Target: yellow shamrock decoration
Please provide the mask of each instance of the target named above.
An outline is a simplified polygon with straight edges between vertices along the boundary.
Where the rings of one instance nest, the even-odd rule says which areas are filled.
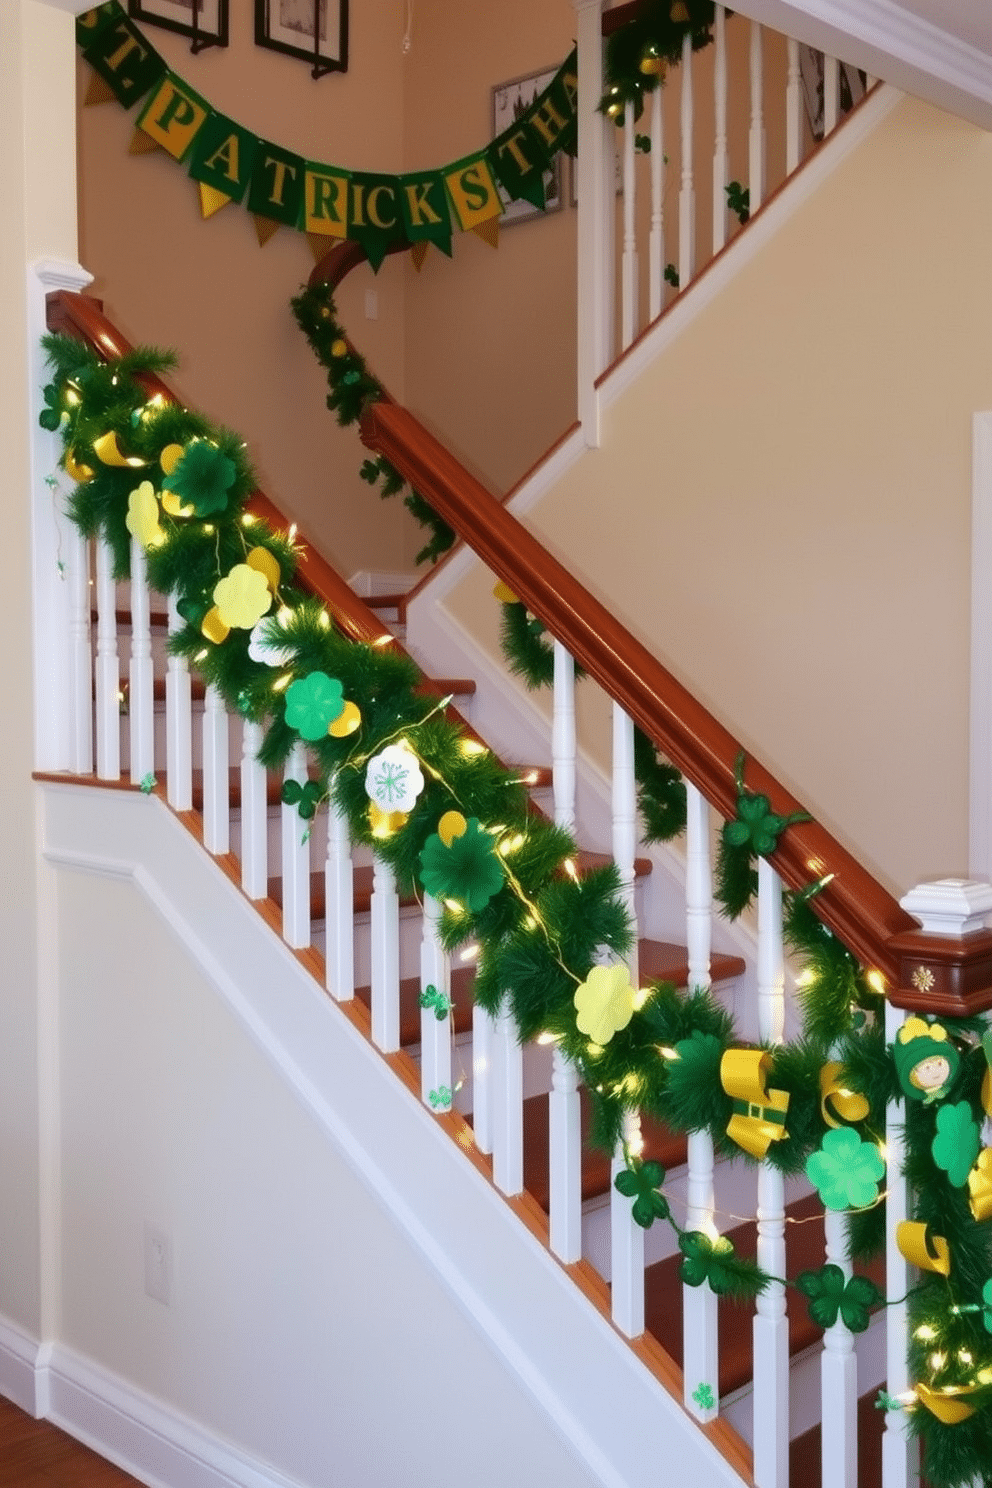
[[[596,1044],[605,1045],[630,1022],[634,1009],[635,991],[630,982],[629,968],[624,964],[606,967],[594,966],[585,981],[579,986],[574,996],[578,1029]]]
[[[328,727],[328,732],[331,736],[341,738],[346,737],[355,732],[361,726],[361,714],[356,704],[350,701],[345,700],[342,712]]]
[[[269,588],[274,594],[278,589],[281,574],[278,562],[270,551],[264,547],[258,546],[247,553],[246,564],[261,574],[265,579]]]
[[[443,814],[438,823],[437,833],[445,847],[450,847],[454,839],[464,835],[467,830],[467,820],[459,811],[452,810]]]
[[[145,549],[162,544],[165,536],[159,524],[159,508],[154,489],[150,481],[144,481],[129,495],[128,512],[125,521],[127,529]]]
[[[271,606],[272,596],[265,576],[246,563],[237,565],[214,587],[213,596],[220,620],[229,627],[251,630]]]
[[[164,447],[159,457],[161,468],[166,476],[171,475],[184,453],[184,447],[176,442]]]
[[[221,619],[219,609],[215,606],[205,615],[201,625],[201,631],[205,638],[215,644],[222,644],[227,638],[230,632],[230,627]]]

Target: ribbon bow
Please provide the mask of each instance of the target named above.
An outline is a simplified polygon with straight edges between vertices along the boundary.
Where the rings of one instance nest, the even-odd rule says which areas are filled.
[[[747,1049],[727,1049],[722,1058],[720,1068],[721,1084],[727,1096],[731,1098],[733,1113],[727,1127],[727,1134],[736,1144],[755,1158],[764,1159],[771,1142],[786,1139],[785,1119],[790,1097],[787,1091],[766,1088],[766,1079],[771,1066],[771,1057],[766,1051]]]
[[[841,1062],[831,1061],[823,1065],[820,1072],[821,1113],[826,1125],[833,1128],[857,1123],[869,1115],[869,1102],[862,1094],[850,1090],[844,1083],[845,1068]]]

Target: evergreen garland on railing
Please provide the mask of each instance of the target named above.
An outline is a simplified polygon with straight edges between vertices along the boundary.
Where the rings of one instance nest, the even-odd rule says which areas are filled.
[[[353,839],[371,846],[395,871],[401,892],[430,893],[443,904],[439,935],[450,950],[472,940],[480,949],[475,998],[493,1014],[508,1004],[522,1041],[544,1035],[575,1065],[592,1098],[596,1140],[612,1153],[622,1141],[627,1113],[647,1112],[677,1132],[708,1131],[719,1154],[763,1159],[784,1173],[806,1172],[827,1206],[850,1213],[850,1255],[861,1260],[879,1246],[885,1104],[906,1101],[907,1172],[915,1190],[915,1218],[900,1243],[926,1274],[910,1296],[912,1392],[882,1405],[911,1412],[913,1430],[925,1439],[927,1477],[938,1488],[959,1488],[983,1476],[992,1450],[992,1148],[981,1149],[980,1124],[992,1106],[992,1039],[983,1020],[936,1023],[911,1018],[893,1048],[884,1045],[882,982],[864,971],[815,917],[816,885],[787,899],[788,939],[804,958],[805,1037],[768,1048],[744,1046],[710,990],[679,992],[666,982],[633,988],[625,964],[600,965],[603,950],[621,957],[633,936],[613,866],[579,874],[572,837],[531,810],[521,780],[446,717],[446,703],[417,694],[418,669],[390,646],[346,640],[321,602],[296,586],[294,543],[245,511],[254,481],[241,439],[142,389],[139,377],[168,367],[170,357],[143,349],[107,366],[74,340],[49,336],[45,344],[54,369],[40,422],[63,436],[62,466],[76,484],[68,508],[80,531],[109,543],[118,577],[128,577],[132,536],[143,546],[152,587],[175,598],[183,624],[169,644],[221,692],[227,706],[264,728],[263,763],[278,768],[301,740],[309,747],[309,778],[287,781],[282,794],[308,832],[315,810],[331,801],[345,812]],[[773,1280],[723,1236],[683,1230],[672,1216],[661,1165],[632,1143],[616,1181],[638,1225],[673,1224],[685,1283],[737,1298],[753,1298]],[[828,1265],[791,1279],[818,1325],[864,1330],[880,1295],[869,1280]],[[741,760],[733,846],[749,854],[770,852],[791,821],[774,817],[747,788]],[[644,740],[638,744],[645,780],[664,767]],[[699,1381],[694,1398],[712,1401],[715,1382]],[[447,1109],[452,1093],[433,1092],[433,1105]],[[421,993],[441,1019],[436,988]]]
[[[644,95],[653,91],[663,83],[668,66],[681,62],[685,37],[690,37],[693,50],[700,50],[711,44],[715,12],[714,0],[642,0],[634,18],[607,37],[604,80],[606,88],[598,109],[619,124],[623,123],[626,105],[632,102],[636,119],[642,114]]]
[[[332,291],[326,283],[305,287],[291,302],[293,313],[320,364],[325,368],[330,389],[326,403],[342,427],[357,423],[365,409],[385,396],[383,387],[369,369],[363,357],[353,348],[337,318]],[[409,489],[403,503],[431,538],[416,555],[415,563],[434,562],[453,545],[455,534],[417,491]],[[378,486],[383,500],[398,494],[406,484],[402,476],[382,455],[365,460],[360,469],[360,477],[374,488]]]

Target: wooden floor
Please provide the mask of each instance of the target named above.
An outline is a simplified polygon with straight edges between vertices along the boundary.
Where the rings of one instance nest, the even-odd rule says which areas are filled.
[[[0,1488],[140,1488],[135,1479],[107,1462],[50,1423],[34,1420],[0,1396]]]

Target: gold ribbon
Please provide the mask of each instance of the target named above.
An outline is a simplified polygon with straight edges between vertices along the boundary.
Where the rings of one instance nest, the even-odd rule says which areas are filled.
[[[968,1174],[968,1184],[971,1212],[978,1223],[992,1218],[992,1148],[982,1148],[975,1165]]]
[[[847,1089],[843,1079],[845,1068],[843,1063],[833,1061],[823,1064],[820,1073],[821,1113],[826,1124],[834,1128],[859,1122],[868,1116],[870,1108],[868,1100],[861,1094]]]
[[[958,1424],[974,1414],[975,1407],[961,1397],[973,1393],[975,1386],[948,1386],[941,1390],[935,1390],[919,1382],[915,1387],[918,1399],[935,1417],[945,1424],[951,1425]]]
[[[906,1260],[921,1269],[933,1271],[948,1277],[952,1268],[949,1245],[944,1237],[932,1234],[923,1222],[903,1221],[896,1228],[896,1242],[899,1250]]]
[[[772,1141],[786,1139],[785,1119],[790,1097],[786,1091],[766,1089],[766,1079],[771,1066],[771,1057],[766,1051],[746,1049],[729,1049],[723,1055],[720,1068],[721,1085],[733,1103],[733,1113],[727,1127],[727,1134],[736,1144],[755,1158],[764,1158]]]

